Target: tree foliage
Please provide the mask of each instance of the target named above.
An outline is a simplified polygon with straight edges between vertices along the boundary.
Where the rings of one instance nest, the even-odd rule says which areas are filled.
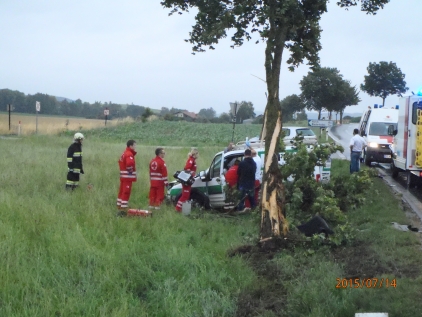
[[[390,62],[381,61],[380,63],[369,63],[369,66],[367,67],[368,75],[364,76],[364,84],[361,84],[360,88],[371,96],[381,97],[383,101],[383,106],[384,106],[386,97],[393,94],[399,95],[405,92],[410,88],[406,87],[406,82],[404,81],[405,75],[401,71],[401,69],[397,67],[396,63]]]
[[[257,44],[261,39],[265,44],[265,66],[268,95],[267,104],[264,116],[263,131],[261,138],[265,139],[265,156],[261,206],[262,210],[261,227],[261,237],[264,241],[268,238],[286,233],[288,227],[285,221],[284,202],[284,191],[276,155],[280,150],[280,139],[282,131],[280,102],[279,95],[280,69],[284,48],[291,52],[287,61],[289,69],[293,70],[306,60],[311,67],[317,66],[319,62],[318,52],[321,48],[320,39],[321,30],[319,23],[322,14],[327,11],[326,5],[329,0],[246,0],[242,1],[234,0],[165,0],[160,3],[165,7],[171,9],[170,15],[177,13],[181,14],[192,8],[196,9],[195,23],[186,41],[192,44],[193,53],[204,51],[207,47],[211,49],[222,39],[228,36],[227,30],[231,30],[232,47],[241,46],[245,40],[249,41],[255,33],[258,37]],[[390,0],[363,0],[362,5],[362,10],[373,14]],[[337,4],[346,8],[357,5],[360,0],[338,0]]]
[[[305,107],[305,106],[300,97],[299,95],[294,94],[286,97],[282,100],[280,101],[280,105],[282,112],[282,121],[284,122],[288,122],[292,120],[293,120],[293,115],[297,112],[301,112]]]
[[[351,86],[350,82],[343,79],[343,77],[337,69],[324,67],[325,68],[318,68],[311,72],[300,81],[302,99],[309,110],[316,110],[319,114],[318,119],[320,119],[322,110],[325,109],[330,112],[330,118],[332,110],[333,111],[339,112],[344,110],[346,106],[355,105],[360,101],[355,87]]]
[[[236,116],[236,123],[243,123],[244,120],[252,118],[255,118],[256,115],[254,111],[254,107],[252,102],[243,101],[241,102],[236,102],[238,108]],[[233,116],[230,108],[229,112],[231,117],[231,121],[233,120]]]
[[[136,105],[122,105],[109,102],[102,103],[97,101],[92,104],[84,102],[80,99],[73,101],[66,99],[62,99],[62,97],[60,102],[55,96],[39,93],[32,95],[26,95],[18,91],[14,91],[7,89],[0,89],[0,105],[4,105],[4,112],[7,104],[13,104],[15,112],[26,113],[35,113],[35,104],[37,101],[41,103],[41,114],[83,117],[91,119],[104,119],[104,109],[108,108],[110,112],[109,119],[122,118],[129,116],[135,119],[145,113],[146,109],[145,107]]]
[[[210,120],[216,117],[216,111],[211,107],[206,109],[205,108],[201,109],[198,113],[198,116],[206,119]]]

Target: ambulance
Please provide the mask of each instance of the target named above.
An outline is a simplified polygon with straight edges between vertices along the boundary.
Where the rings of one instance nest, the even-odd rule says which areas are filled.
[[[416,95],[401,97],[399,100],[399,114],[398,127],[391,126],[389,129],[389,134],[394,137],[392,148],[393,156],[391,168],[393,178],[396,178],[400,172],[407,172],[407,186],[409,186],[413,177],[422,177],[422,91]]]
[[[224,151],[218,152],[214,157],[209,167],[206,171],[202,171],[194,178],[191,190],[190,199],[194,205],[207,209],[219,209],[225,207],[226,201],[224,187],[226,183],[224,176],[228,169],[233,165],[236,160],[242,160],[244,156],[245,146],[244,141],[237,143],[234,150],[224,153]],[[314,171],[314,177],[317,182],[326,183],[330,181],[331,165],[331,159],[328,159],[324,166],[315,166]],[[175,181],[169,183],[167,195],[167,199],[175,204],[181,196],[182,190],[181,182]],[[264,142],[256,141],[249,142],[247,147],[254,148],[263,163],[265,158],[265,153]],[[285,146],[285,152],[295,152],[296,148],[293,146]],[[279,165],[285,164],[283,157],[283,153],[279,154]],[[307,145],[309,151],[313,149],[313,146]],[[262,165],[261,174],[263,173],[263,164]]]
[[[393,137],[388,134],[388,129],[391,124],[396,130],[397,127],[399,112],[398,106],[391,108],[385,108],[376,104],[375,104],[373,109],[370,108],[363,113],[359,125],[359,133],[364,138],[367,143],[367,147],[363,150],[363,159],[366,165],[370,166],[372,162],[385,163],[391,163],[392,161],[391,145],[393,141]]]

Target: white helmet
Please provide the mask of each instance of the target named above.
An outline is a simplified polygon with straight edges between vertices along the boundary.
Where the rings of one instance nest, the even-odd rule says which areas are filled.
[[[75,140],[79,140],[84,139],[84,137],[82,133],[77,132],[76,134],[75,132],[74,139]]]

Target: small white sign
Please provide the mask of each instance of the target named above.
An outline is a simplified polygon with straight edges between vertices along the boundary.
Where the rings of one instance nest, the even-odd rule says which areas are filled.
[[[240,107],[239,106],[237,103],[230,103],[231,113],[234,117],[236,116],[238,111]]]
[[[36,101],[36,111],[39,112],[40,110],[40,102]]]
[[[333,121],[329,120],[308,120],[308,126],[315,127],[329,127],[333,126]]]
[[[109,115],[109,110],[104,110],[104,115],[107,116]]]

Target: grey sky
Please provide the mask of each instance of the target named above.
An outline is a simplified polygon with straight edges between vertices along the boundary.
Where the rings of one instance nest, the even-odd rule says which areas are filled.
[[[117,2],[109,0],[36,0],[0,0],[0,87],[20,91],[26,94],[43,93],[91,102],[132,103],[157,109],[175,107],[197,112],[202,108],[212,107],[219,113],[229,111],[229,102],[246,100],[253,102],[256,112],[262,113],[265,107],[265,83],[252,75],[265,79],[264,62],[264,43],[254,44],[257,38],[239,48],[231,49],[229,40],[222,40],[213,51],[192,55],[190,44],[185,42],[194,20],[194,13],[168,17],[169,10],[162,8],[159,0],[122,0]],[[321,20],[322,36],[321,66],[336,67],[344,77],[358,87],[362,83],[369,62],[392,61],[405,73],[409,93],[422,88],[422,73],[420,33],[422,29],[422,0],[393,0],[375,16],[367,16],[356,7],[347,11],[336,6],[336,0],[332,0]],[[283,63],[280,86],[280,98],[300,93],[299,83],[309,70],[306,65],[302,65],[292,74]],[[369,105],[382,102],[380,98],[373,98],[361,92],[362,103],[345,111],[350,112],[361,112]],[[386,106],[397,105],[397,96],[389,96],[386,100]],[[283,60],[289,59],[286,50]]]

